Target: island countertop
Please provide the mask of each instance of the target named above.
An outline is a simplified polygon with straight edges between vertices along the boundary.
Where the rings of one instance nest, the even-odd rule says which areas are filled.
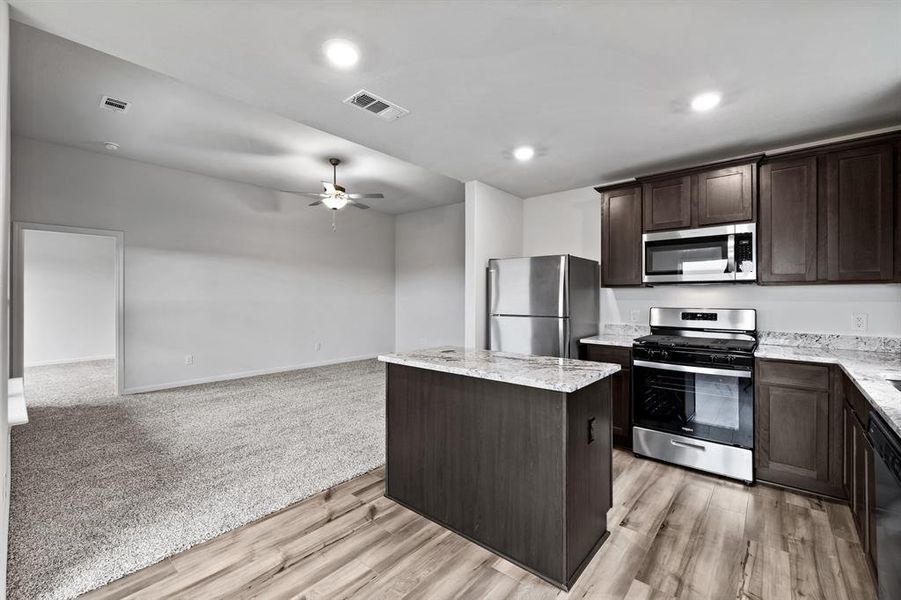
[[[442,347],[402,353],[395,353],[378,356],[379,361],[390,363],[537,388],[568,393],[574,392],[622,370],[618,364],[549,357],[544,357],[456,347]]]

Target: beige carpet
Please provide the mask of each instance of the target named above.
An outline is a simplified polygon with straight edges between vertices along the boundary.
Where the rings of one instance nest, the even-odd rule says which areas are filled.
[[[384,462],[384,368],[373,360],[118,398],[113,391],[113,364],[106,361],[34,368],[26,371],[26,393],[30,423],[12,429],[12,487],[8,583],[10,600],[70,598],[376,467]]]

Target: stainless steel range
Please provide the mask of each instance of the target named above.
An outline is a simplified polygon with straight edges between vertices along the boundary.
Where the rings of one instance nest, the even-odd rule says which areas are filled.
[[[651,335],[636,339],[633,346],[632,374],[633,380],[633,450],[637,454],[749,482],[753,481],[754,382],[753,353],[757,345],[755,309],[652,308],[650,312]]]

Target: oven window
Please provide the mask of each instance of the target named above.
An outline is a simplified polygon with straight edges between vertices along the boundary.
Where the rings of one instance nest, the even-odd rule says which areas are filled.
[[[710,237],[649,242],[645,243],[646,261],[646,275],[676,275],[698,273],[723,273],[727,271],[728,263],[728,236],[719,235]]]
[[[740,378],[731,376],[680,372],[636,366],[633,370],[635,424],[639,426],[676,433],[685,436],[749,448],[753,447],[753,383],[751,378]]]

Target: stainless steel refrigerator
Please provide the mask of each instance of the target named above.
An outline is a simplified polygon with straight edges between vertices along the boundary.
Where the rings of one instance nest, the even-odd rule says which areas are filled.
[[[534,355],[577,358],[579,339],[598,334],[599,310],[599,262],[568,255],[554,255],[528,258],[490,259],[487,271],[488,305],[488,349]]]

